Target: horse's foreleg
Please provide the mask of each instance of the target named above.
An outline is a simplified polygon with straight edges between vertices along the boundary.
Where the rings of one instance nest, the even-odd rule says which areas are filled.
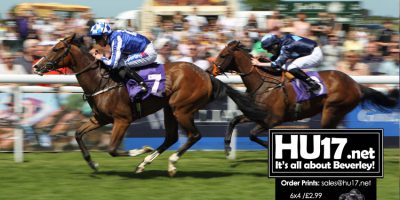
[[[177,151],[177,152],[173,154],[169,157],[169,161],[168,170],[170,176],[174,176],[176,173],[176,169],[175,165],[176,163],[183,154],[193,145],[198,141],[201,139],[201,134],[197,129],[194,124],[194,118],[193,114],[180,113],[176,113],[175,115],[178,121],[181,126],[186,132],[188,137],[186,143],[181,146]]]
[[[243,115],[239,115],[239,116],[234,117],[230,122],[228,126],[227,131],[225,134],[224,145],[226,155],[229,156],[229,155],[231,151],[231,147],[230,145],[233,131],[236,125],[240,123],[250,122],[250,120]]]
[[[178,138],[178,123],[175,117],[172,112],[171,108],[170,107],[166,107],[165,109],[164,107],[164,123],[166,131],[166,134],[164,142],[158,147],[156,151],[146,157],[145,158],[142,163],[140,163],[136,169],[136,173],[140,173],[144,171],[145,166],[149,164],[157,157],[167,149],[175,143],[177,142]]]
[[[87,133],[100,127],[104,125],[104,123],[99,123],[101,122],[97,121],[95,117],[91,117],[88,122],[85,123],[79,127],[75,134],[75,137],[81,151],[85,160],[86,160],[88,164],[93,170],[97,171],[97,168],[98,164],[92,161],[90,154],[82,139],[83,136]]]

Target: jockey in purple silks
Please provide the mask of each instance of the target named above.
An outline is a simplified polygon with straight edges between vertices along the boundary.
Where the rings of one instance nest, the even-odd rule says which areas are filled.
[[[103,22],[99,22],[92,26],[89,34],[100,46],[105,47],[108,43],[111,47],[111,58],[109,59],[99,54],[95,54],[96,59],[100,60],[107,66],[114,70],[118,70],[118,73],[121,78],[126,81],[133,78],[141,87],[141,93],[147,93],[147,86],[142,77],[138,75],[136,71],[132,69],[151,64],[155,62],[157,55],[157,53],[151,41],[144,36],[135,32],[132,32],[124,30],[117,30],[113,31],[108,23]]]
[[[253,65],[274,67],[277,68],[281,68],[288,71],[292,74],[297,78],[304,82],[308,85],[310,90],[314,92],[319,90],[320,86],[315,80],[311,78],[303,71],[300,69],[314,67],[318,65],[322,62],[323,56],[321,49],[318,46],[316,42],[310,39],[290,34],[283,35],[277,34],[268,34],[264,36],[261,40],[261,44],[262,48],[273,54],[271,63],[260,63],[255,57],[252,61]]]

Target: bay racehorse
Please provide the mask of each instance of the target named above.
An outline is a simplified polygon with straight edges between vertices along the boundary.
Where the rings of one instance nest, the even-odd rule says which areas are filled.
[[[188,137],[187,142],[169,157],[168,172],[172,177],[176,172],[176,162],[186,151],[202,137],[194,123],[194,113],[214,99],[226,95],[232,98],[246,115],[256,121],[265,117],[265,113],[254,105],[250,99],[203,71],[198,67],[188,62],[165,63],[166,83],[164,97],[151,96],[140,103],[142,108],[140,117],[130,101],[126,87],[112,76],[102,62],[96,61],[83,44],[83,40],[74,34],[58,42],[38,63],[34,65],[35,73],[40,74],[63,67],[68,67],[73,71],[84,92],[84,95],[91,107],[94,115],[86,122],[77,129],[75,136],[84,158],[92,169],[97,171],[97,164],[92,159],[82,139],[85,134],[106,124],[113,123],[111,138],[108,150],[111,156],[132,156],[147,153],[147,149],[143,149],[132,152],[118,150],[125,133],[131,122],[139,118],[155,112],[163,108],[166,133],[164,142],[152,153],[144,158],[136,169],[136,173],[142,172],[147,164],[149,164],[158,156],[178,140],[178,124],[185,130]]]
[[[346,74],[336,70],[322,71],[318,72],[320,77],[327,87],[327,94],[298,103],[296,101],[296,94],[292,85],[283,75],[283,71],[278,71],[271,69],[262,69],[251,64],[252,56],[247,48],[238,41],[231,41],[219,54],[216,59],[211,73],[215,75],[231,70],[239,73],[247,90],[248,95],[253,99],[253,101],[269,113],[266,117],[250,135],[250,139],[267,148],[267,143],[257,137],[257,134],[263,131],[276,126],[282,123],[307,118],[322,112],[321,124],[321,128],[335,128],[348,112],[352,110],[361,102],[369,101],[373,105],[380,109],[391,108],[397,106],[397,100],[389,97],[373,89],[359,84]],[[251,121],[245,114],[236,117],[230,121],[225,138],[225,151],[229,155],[232,131],[237,124]]]

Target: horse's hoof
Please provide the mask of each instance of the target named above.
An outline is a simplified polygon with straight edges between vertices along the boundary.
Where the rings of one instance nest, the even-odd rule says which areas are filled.
[[[225,153],[228,158],[231,152],[231,147],[225,147]]]
[[[148,146],[143,146],[143,149],[144,153],[148,153],[154,151],[154,149],[152,147]]]
[[[141,149],[131,149],[133,150],[129,150],[129,156],[133,157],[143,154],[143,150]]]
[[[136,174],[140,174],[140,173],[144,172],[144,167],[137,167],[135,171]]]
[[[169,175],[170,177],[174,177],[175,176],[177,171],[176,169],[177,168],[168,170]]]
[[[99,164],[95,162],[90,162],[89,165],[95,172],[99,172],[98,171]]]

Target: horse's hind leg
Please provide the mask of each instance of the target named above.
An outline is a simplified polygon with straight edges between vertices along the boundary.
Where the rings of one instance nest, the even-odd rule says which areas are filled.
[[[322,112],[321,124],[321,128],[327,129],[331,128],[330,129],[336,128],[337,126],[344,117],[347,112],[345,111],[339,111],[337,107],[333,107],[325,106]]]
[[[198,141],[201,139],[201,134],[195,126],[194,123],[194,117],[193,113],[189,113],[189,114],[177,112],[176,111],[175,115],[178,121],[181,126],[186,132],[188,137],[186,143],[181,146],[177,151],[177,152],[172,154],[169,158],[168,171],[170,176],[174,176],[176,173],[176,169],[175,165],[176,163],[183,154],[193,145]]]
[[[143,172],[146,165],[151,164],[152,161],[167,149],[175,143],[177,142],[178,138],[178,123],[175,117],[172,112],[171,108],[169,106],[164,108],[164,123],[166,131],[166,134],[164,142],[158,147],[156,151],[155,151],[151,154],[145,157],[145,159],[140,163],[136,169],[136,173],[140,173]]]
[[[114,157],[121,156],[129,156],[129,152],[125,151],[122,151],[118,150],[119,147],[122,141],[126,131],[128,128],[130,124],[130,121],[125,119],[115,119],[114,122],[112,130],[111,139],[110,144],[108,150],[109,154]]]
[[[91,117],[88,122],[85,123],[78,128],[75,134],[75,137],[81,151],[85,160],[86,160],[88,164],[93,170],[97,171],[97,168],[98,164],[94,162],[91,158],[90,154],[82,139],[82,138],[85,134],[102,126],[106,124],[104,123],[100,123],[95,117]]]
[[[263,126],[257,124],[255,128],[250,132],[250,137],[249,135],[250,140],[257,143],[262,146],[266,148],[268,148],[268,142],[260,139],[257,137],[257,133],[258,134],[266,130],[266,129],[262,127]]]
[[[225,153],[228,157],[231,151],[231,147],[230,145],[233,131],[236,125],[241,123],[250,122],[250,120],[246,117],[244,115],[240,115],[235,117],[234,117],[230,122],[228,126],[227,133],[226,131],[225,136],[224,143]]]

